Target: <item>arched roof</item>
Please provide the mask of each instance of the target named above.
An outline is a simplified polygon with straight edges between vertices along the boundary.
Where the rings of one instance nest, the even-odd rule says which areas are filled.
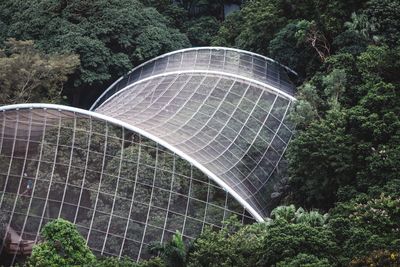
[[[88,116],[120,126],[139,134],[152,140],[175,153],[196,167],[208,176],[220,186],[230,193],[243,207],[247,209],[250,214],[258,221],[262,221],[263,219],[244,199],[233,190],[222,180],[199,163],[190,156],[171,145],[167,142],[144,130],[131,124],[109,116],[95,112],[85,110],[77,108],[62,105],[50,104],[16,104],[14,105],[9,105],[0,107],[0,112],[25,110],[23,109],[40,110],[47,109],[62,112],[72,112],[79,116]],[[39,129],[40,133],[37,135],[42,136],[42,129]],[[36,118],[40,120],[43,118]]]
[[[291,138],[293,127],[287,117],[294,100],[294,88],[287,75],[291,70],[268,58],[242,50],[216,47],[203,47],[179,50],[161,56],[142,64],[118,80],[103,93],[89,111],[66,106],[50,104],[20,104],[0,107],[0,155],[5,172],[0,173],[3,190],[0,197],[0,207],[5,201],[7,195],[11,195],[12,203],[5,212],[11,215],[9,223],[15,221],[22,224],[21,231],[26,234],[31,222],[40,221],[31,237],[37,241],[40,228],[48,219],[61,217],[65,204],[66,218],[72,214],[72,221],[88,233],[86,239],[90,247],[100,253],[120,257],[127,254],[136,259],[142,258],[144,245],[152,241],[165,241],[164,235],[173,234],[179,227],[186,238],[193,238],[207,225],[218,225],[232,213],[251,220],[249,213],[258,221],[263,221],[274,206],[272,196],[275,186],[285,174],[283,155]],[[80,192],[78,203],[66,202],[67,191],[72,188]],[[25,214],[18,211],[17,198],[26,198],[30,204]],[[34,183],[32,195],[23,191],[30,179]],[[146,156],[140,157],[141,148],[145,151]],[[130,191],[124,197],[120,190]],[[135,199],[135,192],[139,195],[144,199]],[[112,210],[103,211],[103,204]],[[188,184],[189,189],[178,192]],[[48,215],[52,210],[58,214]],[[32,217],[30,212],[39,213]],[[135,174],[129,174],[135,168]],[[131,157],[136,154],[136,161]]]
[[[286,74],[289,70],[271,59],[252,53],[236,49],[209,47],[180,50],[160,56],[137,67],[113,84],[96,102],[92,107],[94,111],[124,122],[139,129],[154,140],[160,142],[192,163],[237,198],[258,221],[269,214],[273,186],[280,178],[279,164],[290,139],[292,126],[287,120],[287,115],[294,100],[294,88]]]
[[[297,73],[290,69],[267,57],[254,53],[239,49],[220,47],[195,47],[174,51],[160,56],[150,60],[134,68],[127,74],[123,76],[106,89],[100,97],[95,102],[89,110],[95,110],[99,105],[116,92],[137,81],[153,76],[167,72],[181,72],[189,70],[208,71],[219,71],[228,74],[237,75],[243,78],[247,78],[264,83],[289,94],[293,96],[295,88],[288,77],[287,73],[291,73],[297,76]]]
[[[39,240],[42,227],[51,219],[63,218],[73,222],[86,240],[89,247],[99,254],[117,257],[127,256],[137,260],[148,257],[146,246],[152,242],[163,242],[169,239],[178,229],[186,240],[196,238],[206,226],[222,227],[222,222],[234,214],[244,223],[253,222],[254,218],[248,211],[252,209],[245,201],[239,203],[240,196],[221,180],[211,178],[213,174],[198,164],[189,164],[196,161],[190,156],[163,140],[139,127],[99,113],[59,105],[43,104],[22,104],[0,107],[0,207],[3,221],[18,233],[24,239],[16,242],[13,246],[18,248],[18,243],[28,241],[34,243]],[[0,254],[4,248],[9,253],[14,254],[13,262],[19,250],[10,251],[7,246],[0,246]],[[0,238],[4,240],[7,232],[1,231]]]
[[[279,166],[292,134],[292,127],[286,118],[294,100],[294,88],[286,74],[289,70],[269,58],[241,50],[225,48],[206,47],[186,49],[160,56],[135,68],[131,72],[114,83],[96,102],[89,111],[59,105],[41,104],[24,104],[1,107],[0,111],[23,109],[52,109],[86,115],[118,125],[144,136],[167,148],[192,164],[232,195],[260,222],[268,215],[271,208],[271,195],[274,185],[280,180],[282,175]]]

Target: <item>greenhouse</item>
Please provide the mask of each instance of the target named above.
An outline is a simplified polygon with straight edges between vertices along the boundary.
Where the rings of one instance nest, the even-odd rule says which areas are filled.
[[[46,104],[22,104],[0,107],[0,165],[0,194],[2,251],[11,255],[29,254],[33,244],[40,241],[40,230],[50,219],[63,218],[75,223],[91,249],[98,255],[127,256],[136,260],[148,257],[147,244],[167,241],[178,229],[186,240],[194,239],[207,226],[220,228],[224,220],[235,214],[244,223],[264,220],[274,206],[272,196],[275,186],[285,175],[285,162],[282,157],[291,138],[293,126],[288,121],[288,113],[294,100],[294,88],[288,76],[295,74],[291,70],[268,58],[241,50],[215,47],[206,47],[180,50],[160,56],[137,67],[114,83],[98,98],[89,111],[60,105]]]

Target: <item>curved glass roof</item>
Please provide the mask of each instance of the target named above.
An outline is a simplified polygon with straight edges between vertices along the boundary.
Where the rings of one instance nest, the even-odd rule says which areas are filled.
[[[256,219],[260,221],[269,214],[271,208],[270,195],[274,184],[279,178],[270,179],[277,176],[277,169],[292,134],[291,126],[287,119],[287,115],[294,100],[292,84],[285,73],[289,70],[270,59],[248,52],[234,49],[216,48],[211,47],[187,49],[164,55],[141,65],[119,80],[104,93],[93,106],[96,112],[118,119],[143,130],[157,139],[170,145],[172,150],[178,151],[204,172],[236,196]]]
[[[186,240],[195,238],[207,226],[222,227],[222,221],[234,214],[244,223],[254,221],[252,217],[234,197],[199,170],[177,154],[136,131],[131,131],[132,127],[114,119],[95,113],[63,106],[40,104],[24,104],[4,107],[0,108],[0,240],[4,241],[0,251],[5,250],[16,257],[18,250],[13,251],[10,247],[18,248],[20,243],[34,243],[40,240],[40,230],[50,220],[61,217],[75,223],[91,249],[98,254],[120,257],[127,256],[137,260],[148,257],[147,245],[151,242],[161,242],[169,240],[178,229]],[[2,225],[10,226],[17,237],[6,241],[9,231]]]
[[[285,169],[284,153],[291,138],[293,127],[287,119],[294,97],[294,88],[287,76],[288,69],[268,58],[241,50],[211,47],[186,49],[163,55],[139,66],[113,84],[96,102],[90,111],[57,105],[35,104],[22,104],[0,108],[0,153],[2,168],[0,174],[0,207],[10,226],[25,239],[37,241],[40,228],[49,220],[62,217],[76,223],[92,249],[98,253],[120,257],[126,255],[137,259],[146,257],[144,246],[150,242],[167,240],[177,229],[187,238],[194,238],[207,224],[220,228],[222,220],[235,213],[243,222],[251,220],[263,221],[274,205],[271,195],[274,191],[274,185],[282,179]]]

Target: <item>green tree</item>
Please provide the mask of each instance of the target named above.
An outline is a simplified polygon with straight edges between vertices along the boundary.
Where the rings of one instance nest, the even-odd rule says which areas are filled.
[[[381,1],[375,0],[371,0],[367,2],[367,7],[363,13],[368,19],[369,23],[376,26],[370,30],[371,33],[377,35],[382,36],[385,42],[390,45],[394,45],[399,44],[399,38],[400,34],[399,30],[400,26],[400,5],[399,1],[393,0],[385,0]]]
[[[340,110],[333,110],[327,114],[326,120],[312,122],[309,127],[295,138],[289,148],[288,158],[290,163],[289,168],[291,175],[291,181],[293,197],[298,204],[308,207],[323,208],[330,208],[336,200],[336,192],[341,185],[347,185],[352,183],[351,177],[354,175],[351,163],[352,161],[352,140],[350,135],[346,133],[346,113]]]
[[[338,106],[339,104],[339,97],[344,93],[346,84],[346,74],[344,70],[340,69],[334,69],[332,72],[327,75],[323,77],[323,84],[325,88],[324,92],[328,99],[328,104],[334,108]]]
[[[266,0],[258,0],[256,1],[250,1],[245,5],[241,11],[228,16],[228,17],[223,23],[218,34],[214,39],[213,43],[216,45],[225,46],[232,46],[263,54],[268,54],[268,44],[273,39],[274,35],[281,27],[285,25],[286,19],[274,3]]]
[[[41,233],[41,235],[45,241],[35,246],[27,262],[27,266],[81,266],[90,265],[95,262],[95,257],[88,247],[87,247],[83,238],[72,223],[62,219],[59,219],[46,224]]]
[[[323,264],[322,266],[331,266],[337,263],[334,255],[338,252],[333,233],[328,227],[326,223],[326,217],[315,211],[305,212],[302,208],[297,209],[293,206],[275,208],[274,214],[271,219],[264,223],[258,223],[245,226],[241,226],[236,220],[230,220],[220,231],[215,231],[208,229],[201,234],[194,242],[189,250],[188,259],[188,266],[279,266],[304,266],[300,263],[309,264],[315,264],[309,266],[316,266],[317,262]]]
[[[330,56],[331,52],[330,44],[328,40],[323,31],[320,30],[317,23],[314,21],[300,20],[297,24],[298,30],[295,35],[295,36],[299,41],[308,45],[318,54],[319,59],[323,62]]]
[[[400,179],[395,179],[382,186],[372,186],[367,194],[363,193],[357,195],[350,200],[338,204],[331,212],[331,216],[329,220],[329,226],[332,230],[335,236],[336,241],[341,249],[340,254],[341,261],[346,265],[353,259],[367,257],[375,251],[383,250],[396,251],[400,249],[400,234],[399,230],[400,214],[400,190]]]
[[[328,267],[332,266],[327,259],[320,259],[313,255],[303,254],[305,253],[301,253],[292,258],[288,258],[284,260],[277,263],[276,266],[279,267]]]
[[[232,217],[229,221],[226,221],[224,227],[219,231],[214,231],[210,228],[206,228],[203,232],[193,243],[189,249],[188,262],[188,266],[192,267],[199,266],[207,267],[218,266],[245,266],[245,260],[240,253],[239,243],[235,242],[235,234],[241,227],[236,218]]]
[[[191,46],[190,45],[189,41],[185,38],[182,37],[182,33],[175,29],[171,29],[166,27],[148,26],[137,36],[136,40],[136,48],[133,53],[134,58],[136,62],[141,62],[148,59],[153,58],[159,55],[182,48]]]
[[[268,223],[257,223],[250,225],[242,226],[235,217],[233,217],[226,221],[223,228],[217,231],[207,228],[193,243],[190,247],[188,257],[188,266],[238,266],[260,266],[259,262],[262,255],[263,241],[268,230]]]
[[[181,5],[172,4],[167,7],[163,12],[163,13],[169,20],[169,24],[183,32],[185,23],[189,20],[189,16],[188,11],[184,9]]]
[[[97,259],[95,263],[91,264],[90,267],[165,267],[165,265],[161,259],[157,257],[149,260],[144,260],[137,263],[131,259],[127,258],[123,258],[119,259],[114,257],[102,257],[104,258]]]
[[[60,103],[62,100],[62,91],[64,83],[67,81],[68,77],[79,65],[79,56],[71,54],[44,54],[35,49],[33,41],[18,41],[14,39],[9,39],[5,44],[5,48],[0,50],[0,104],[12,104],[30,102],[43,102]]]
[[[270,215],[273,220],[283,220],[289,223],[297,223],[306,224],[315,227],[320,226],[324,226],[328,218],[328,214],[321,215],[318,211],[313,211],[307,212],[301,207],[296,210],[294,204],[289,206],[280,206],[276,208],[272,211]]]
[[[160,254],[161,258],[164,260],[166,267],[182,267],[186,266],[186,250],[184,242],[181,233],[177,230],[170,241],[164,244],[154,244],[150,245],[149,249],[152,254]]]
[[[348,53],[338,54],[329,58],[324,65],[324,70],[314,75],[310,81],[299,89],[300,93],[299,99],[291,116],[294,121],[298,123],[298,131],[288,150],[289,166],[293,196],[296,203],[307,208],[317,207],[326,209],[333,206],[337,198],[338,189],[351,187],[358,192],[366,192],[370,186],[385,183],[390,180],[398,178],[399,148],[399,119],[400,111],[396,103],[399,99],[398,88],[400,83],[396,74],[400,69],[398,48],[391,49],[385,45],[367,47],[365,51],[356,57]],[[318,161],[319,165],[311,164]]]
[[[318,258],[323,261],[329,261],[329,264],[334,265],[335,263],[335,254],[337,250],[336,244],[333,238],[333,234],[327,227],[313,227],[307,224],[300,223],[298,224],[291,224],[281,220],[276,220],[269,227],[263,239],[263,249],[257,253],[261,253],[261,257],[260,266],[272,266],[282,261],[286,261],[290,258],[299,257],[299,254],[307,254]]]
[[[168,20],[155,9],[150,7],[146,7],[137,0],[107,0],[83,1],[79,0],[67,1],[54,1],[50,0],[40,1],[5,0],[0,3],[0,16],[3,22],[7,24],[7,30],[1,33],[2,38],[6,36],[22,39],[32,39],[41,51],[62,53],[67,52],[72,52],[80,56],[81,63],[80,67],[69,80],[65,92],[70,98],[74,105],[88,105],[94,96],[98,95],[111,81],[124,74],[135,65],[158,54],[190,46],[187,36],[168,26]],[[84,99],[80,99],[80,95],[85,92]]]
[[[236,47],[235,42],[237,37],[240,33],[242,30],[244,19],[242,13],[242,12],[237,11],[230,14],[221,25],[216,36],[213,37],[212,41],[212,45],[217,46]]]
[[[186,33],[193,46],[206,46],[210,45],[212,38],[217,34],[220,24],[218,20],[213,17],[209,16],[204,16],[188,21],[185,26],[186,28]]]
[[[289,23],[278,31],[274,36],[274,37],[269,44],[268,48],[270,57],[287,66],[295,70],[300,75],[299,80],[302,81],[310,73],[314,73],[316,68],[319,64],[318,58],[311,47],[300,41],[296,35],[300,29],[299,26],[298,21],[294,21]]]
[[[398,252],[394,251],[383,250],[373,251],[370,255],[367,256],[354,259],[351,261],[349,266],[354,267],[372,266],[381,267],[385,267],[389,266],[391,267],[395,267],[400,265],[400,257]]]
[[[169,0],[140,0],[143,4],[149,7],[153,7],[157,9],[158,11],[163,12],[171,6],[171,1]]]

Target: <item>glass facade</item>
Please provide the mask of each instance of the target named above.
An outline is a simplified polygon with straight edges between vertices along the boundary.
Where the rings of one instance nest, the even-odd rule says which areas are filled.
[[[294,98],[288,91],[274,86],[269,77],[286,70],[281,66],[264,58],[266,64],[275,65],[275,72],[264,71],[264,76],[256,73],[255,64],[245,69],[241,60],[255,62],[256,55],[245,52],[236,61],[227,56],[239,51],[227,49],[206,48],[185,50],[163,56],[137,68],[114,84],[99,100],[90,111],[57,105],[35,104],[14,105],[0,108],[0,195],[2,252],[10,250],[9,244],[40,240],[39,230],[51,219],[64,218],[75,223],[91,249],[100,255],[127,256],[137,260],[148,257],[147,245],[152,242],[165,242],[179,229],[186,240],[194,239],[207,225],[218,229],[229,216],[236,215],[244,223],[262,220],[272,208],[271,196],[274,184],[281,179],[284,168],[282,157],[292,134],[292,127],[287,121],[287,115]],[[210,64],[217,53],[225,66],[218,68],[211,64],[208,70],[197,66]],[[7,253],[14,255],[21,253],[18,249]],[[173,65],[174,56],[181,64]]]
[[[26,240],[38,240],[40,229],[50,220],[61,217],[75,223],[91,248],[100,254],[116,256],[128,256],[134,259],[146,257],[146,246],[149,242],[169,240],[176,230],[180,230],[184,237],[191,239],[198,235],[206,225],[220,227],[223,220],[234,214],[244,222],[254,220],[233,197],[185,160],[169,150],[141,135],[109,122],[90,116],[69,111],[46,108],[11,110],[1,112],[1,151],[0,206],[4,223],[8,224]]]

